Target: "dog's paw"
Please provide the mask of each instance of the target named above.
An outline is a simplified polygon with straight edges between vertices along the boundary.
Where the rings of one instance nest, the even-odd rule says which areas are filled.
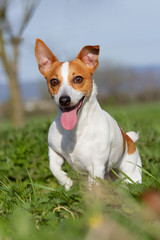
[[[65,188],[67,192],[73,184],[72,180],[69,178],[67,178],[67,182],[65,184]]]

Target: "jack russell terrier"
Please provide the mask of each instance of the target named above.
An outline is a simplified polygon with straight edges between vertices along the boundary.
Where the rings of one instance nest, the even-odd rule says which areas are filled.
[[[49,131],[48,137],[49,153],[50,169],[53,174],[61,185],[64,185],[67,191],[72,186],[73,182],[61,168],[65,159],[74,170],[84,171],[88,173],[88,178],[90,185],[94,177],[98,177],[103,179],[108,176],[112,168],[116,168],[120,170],[118,174],[120,177],[129,176],[124,180],[130,182],[132,181],[142,183],[141,162],[138,150],[135,143],[138,138],[138,134],[134,132],[125,133],[108,113],[101,109],[96,97],[97,89],[92,76],[98,65],[99,61],[99,46],[84,46],[75,60],[63,62],[59,62],[55,56],[42,40],[36,39],[35,54],[38,64],[39,70],[47,80],[48,88],[51,95],[55,100],[58,110],[58,115],[51,125]]]

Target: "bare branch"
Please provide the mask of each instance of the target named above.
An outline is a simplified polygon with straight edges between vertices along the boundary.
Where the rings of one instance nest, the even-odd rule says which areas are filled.
[[[7,13],[8,3],[9,5],[8,0],[1,0],[0,5],[0,23],[2,30],[3,28],[3,33],[6,32],[8,33],[11,38],[12,36],[12,31],[11,26],[8,20],[6,15]]]
[[[34,1],[31,5],[30,7],[26,7],[26,11],[24,16],[23,21],[19,30],[18,37],[20,38],[25,29],[29,23],[29,22],[34,14],[35,11],[40,1],[38,0],[36,1]]]

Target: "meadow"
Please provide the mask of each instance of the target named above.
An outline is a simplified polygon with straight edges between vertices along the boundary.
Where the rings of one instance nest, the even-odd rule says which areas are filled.
[[[74,185],[67,193],[63,186],[59,185],[49,170],[47,140],[48,129],[55,116],[43,117],[32,119],[28,119],[24,128],[20,129],[14,129],[7,122],[0,123],[0,240],[15,239],[13,240],[38,239],[63,239],[77,240],[84,239],[91,240],[98,239],[102,240],[107,239],[160,239],[160,214],[151,209],[142,201],[144,193],[150,190],[160,191],[160,102],[152,102],[154,103],[136,104],[121,106],[103,106],[118,122],[121,127],[126,131],[134,130],[140,132],[140,138],[137,144],[142,160],[143,184],[125,184],[122,179],[117,179],[113,184],[110,180],[106,181],[96,179],[99,183],[98,187],[94,186],[93,191],[89,191],[86,182],[85,176],[81,176],[78,172],[74,172],[67,164],[64,164],[64,169],[74,181]]]

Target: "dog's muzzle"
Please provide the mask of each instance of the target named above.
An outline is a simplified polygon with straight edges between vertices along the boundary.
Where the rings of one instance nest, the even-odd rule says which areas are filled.
[[[62,112],[61,119],[60,119],[62,126],[65,130],[72,130],[75,126],[77,122],[78,118],[78,113],[80,109],[81,108],[85,97],[83,96],[77,104],[72,107],[69,107],[71,101],[70,97],[66,96],[64,96],[60,98],[59,101],[62,107],[60,107],[60,108]]]

